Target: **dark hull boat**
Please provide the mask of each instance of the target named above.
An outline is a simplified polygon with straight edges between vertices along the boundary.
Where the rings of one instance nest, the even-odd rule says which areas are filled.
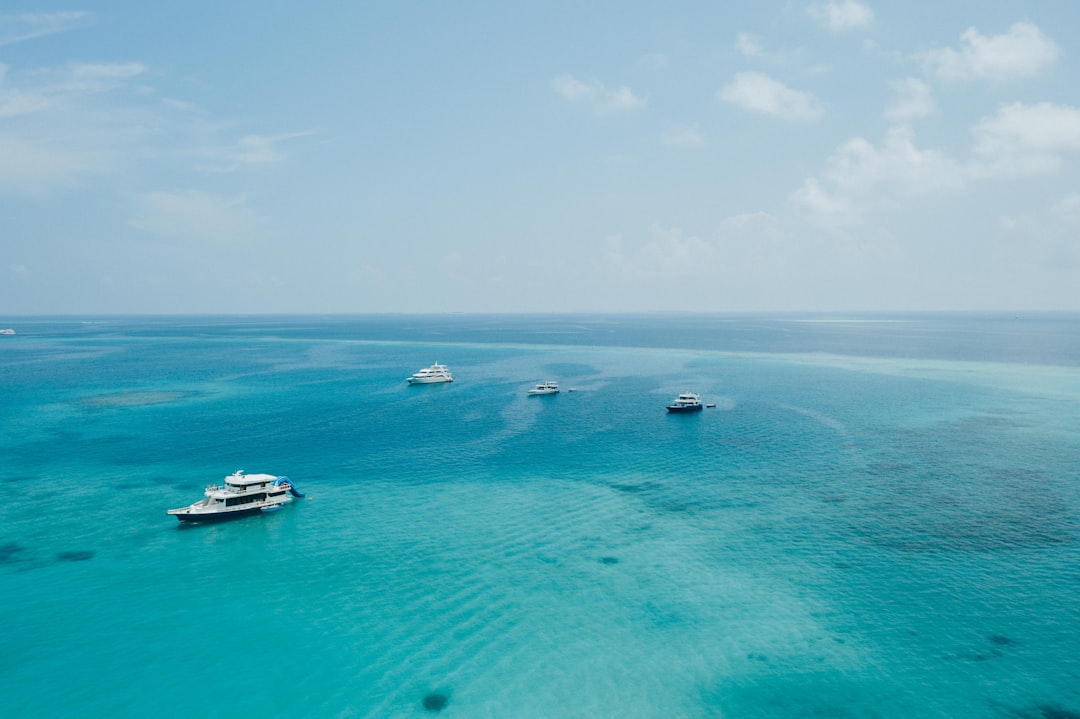
[[[668,413],[691,413],[701,411],[703,408],[699,395],[695,393],[681,393],[673,403],[667,406]]]
[[[218,522],[262,512],[273,511],[292,501],[292,497],[305,497],[291,483],[288,477],[265,474],[255,474],[245,475],[241,470],[225,478],[224,485],[209,485],[205,491],[205,498],[186,507],[168,510],[168,514],[176,517],[181,522],[196,523]]]

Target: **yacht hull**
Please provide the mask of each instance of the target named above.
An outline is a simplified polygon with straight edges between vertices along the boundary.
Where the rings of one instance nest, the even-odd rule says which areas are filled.
[[[693,413],[702,411],[703,407],[700,405],[686,406],[680,406],[676,405],[667,407],[667,411],[670,413]]]
[[[219,512],[203,512],[199,513],[185,512],[181,511],[174,514],[181,523],[208,523],[225,521],[262,512],[262,507],[253,507],[229,511]]]
[[[175,516],[181,523],[208,523],[225,521],[254,514],[276,510],[288,504],[288,502],[278,502],[269,504],[263,504],[213,512],[194,512],[187,508],[176,510],[169,510],[169,514]]]

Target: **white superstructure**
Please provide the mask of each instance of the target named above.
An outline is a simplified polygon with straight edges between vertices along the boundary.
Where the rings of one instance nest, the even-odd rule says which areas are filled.
[[[554,394],[559,392],[558,383],[550,381],[538,384],[532,389],[528,390],[528,395],[534,396],[539,395],[545,395]]]

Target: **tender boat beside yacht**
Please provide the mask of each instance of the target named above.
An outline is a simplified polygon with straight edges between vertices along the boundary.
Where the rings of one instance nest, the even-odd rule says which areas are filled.
[[[186,507],[167,510],[168,515],[176,516],[180,522],[213,522],[265,511],[272,511],[292,501],[292,497],[305,497],[292,484],[288,477],[266,474],[245,474],[241,469],[225,478],[222,485],[210,485],[204,490],[205,498]]]
[[[527,394],[531,396],[546,395],[556,394],[560,391],[557,382],[549,382],[551,381],[538,384],[532,389],[528,390]]]
[[[419,370],[406,380],[411,384],[422,384],[452,382],[453,378],[447,367],[436,362],[432,366]]]
[[[667,406],[668,413],[689,413],[701,411],[703,408],[700,397],[697,393],[688,392],[679,394],[672,404]]]

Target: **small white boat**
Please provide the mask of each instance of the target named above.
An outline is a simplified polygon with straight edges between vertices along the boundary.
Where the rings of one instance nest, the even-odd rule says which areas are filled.
[[[703,409],[699,394],[690,392],[679,394],[672,404],[667,406],[668,413],[688,413],[700,411]]]
[[[452,382],[453,378],[450,372],[446,366],[436,362],[432,366],[419,370],[406,380],[411,384],[422,384]]]
[[[0,329],[0,335],[14,335],[16,334],[15,330],[10,328],[5,328],[7,329]]]
[[[551,381],[538,384],[532,389],[528,390],[527,394],[531,396],[546,395],[556,394],[560,391],[557,382],[549,382]]]
[[[223,485],[210,485],[204,490],[205,498],[186,507],[168,510],[167,514],[174,516],[181,522],[214,522],[255,513],[275,510],[292,501],[292,497],[305,497],[292,484],[288,477],[266,474],[245,474],[241,469],[224,479]]]

